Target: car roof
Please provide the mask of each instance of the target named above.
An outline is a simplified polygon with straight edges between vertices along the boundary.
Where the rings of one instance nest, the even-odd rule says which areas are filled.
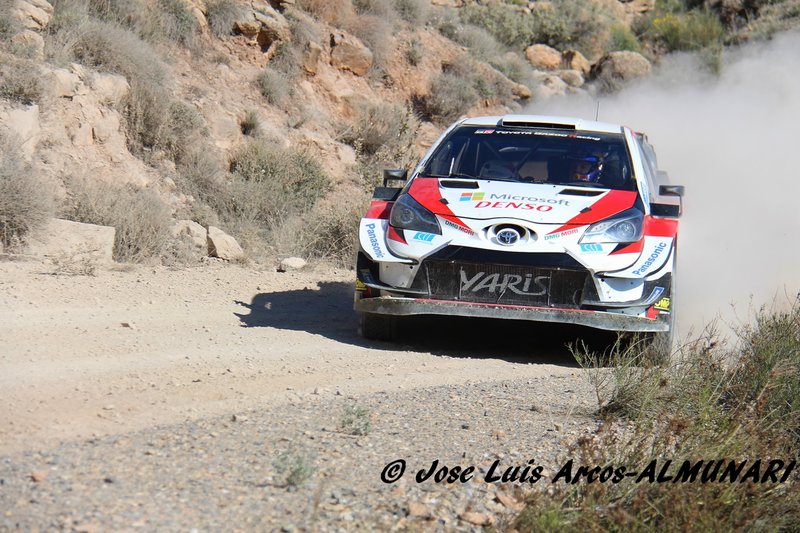
[[[499,126],[536,127],[558,128],[562,126],[566,129],[573,129],[577,131],[612,133],[623,133],[622,125],[593,121],[572,117],[541,115],[510,115],[485,116],[469,118],[462,121],[460,125],[495,127]]]

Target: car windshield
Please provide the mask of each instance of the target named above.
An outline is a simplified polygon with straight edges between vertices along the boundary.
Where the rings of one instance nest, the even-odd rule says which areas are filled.
[[[629,157],[622,134],[593,133],[578,133],[569,130],[492,128],[469,126],[463,126],[454,130],[436,149],[422,170],[421,175],[440,177],[453,177],[518,182],[560,184],[628,190],[635,190]]]

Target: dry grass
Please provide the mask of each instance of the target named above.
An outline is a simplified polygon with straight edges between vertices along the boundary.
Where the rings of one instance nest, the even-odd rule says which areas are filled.
[[[214,35],[221,37],[232,34],[234,23],[241,18],[244,12],[243,7],[233,0],[212,0],[206,2],[208,23]]]
[[[41,76],[38,66],[34,61],[18,58],[0,53],[0,97],[27,105],[39,102],[43,95],[43,88],[41,82]]]
[[[170,210],[153,191],[129,186],[121,187],[86,178],[75,178],[68,181],[68,201],[64,211],[65,217],[75,221],[116,227],[113,259],[122,262],[133,262],[160,261],[169,256],[171,241],[170,227],[172,222]]]
[[[611,465],[641,470],[653,460],[659,460],[657,471],[670,459],[674,475],[685,460],[693,464],[701,460],[747,461],[739,479],[760,458],[759,480],[766,470],[769,459],[793,461],[800,441],[800,300],[790,311],[784,312],[760,310],[752,325],[742,329],[739,346],[728,352],[711,332],[686,346],[670,367],[643,369],[637,365],[637,351],[616,351],[613,370],[591,370],[597,374],[605,374],[611,378],[597,382],[604,420],[595,436],[580,440],[570,452],[577,465]],[[656,483],[626,478],[620,482],[556,484],[552,493],[536,492],[513,526],[520,530],[653,531],[738,531],[749,530],[790,531],[795,527],[795,518],[800,512],[800,497],[795,474],[785,483],[743,481]]]
[[[27,236],[46,222],[53,212],[53,198],[51,190],[23,160],[20,155],[20,141],[7,134],[0,134],[0,241],[4,248],[14,248],[24,243]]]

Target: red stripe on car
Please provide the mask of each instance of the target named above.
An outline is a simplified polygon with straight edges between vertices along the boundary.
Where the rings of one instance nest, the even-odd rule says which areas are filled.
[[[393,203],[394,202],[380,201],[373,200],[370,205],[368,210],[364,218],[377,219],[389,219],[390,214]]]
[[[390,225],[388,227],[387,237],[391,240],[402,243],[403,244],[407,244],[407,242],[397,229]]]
[[[646,216],[644,220],[644,235],[648,236],[665,237],[675,237],[678,229],[678,221],[674,219],[654,218],[656,217]]]
[[[598,222],[633,206],[636,203],[637,193],[633,191],[627,191],[611,190],[596,202],[568,221],[563,225],[549,234],[560,232],[575,226],[585,225]]]

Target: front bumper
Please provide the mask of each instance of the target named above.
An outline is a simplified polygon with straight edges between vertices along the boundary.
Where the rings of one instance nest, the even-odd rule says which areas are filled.
[[[416,298],[406,298],[394,296],[381,296],[360,299],[355,302],[355,309],[360,312],[403,316],[414,315],[439,315],[524,320],[540,322],[552,322],[582,325],[604,330],[635,332],[664,332],[670,330],[668,321],[660,319],[652,319],[618,313],[590,310],[560,309],[453,301]]]

